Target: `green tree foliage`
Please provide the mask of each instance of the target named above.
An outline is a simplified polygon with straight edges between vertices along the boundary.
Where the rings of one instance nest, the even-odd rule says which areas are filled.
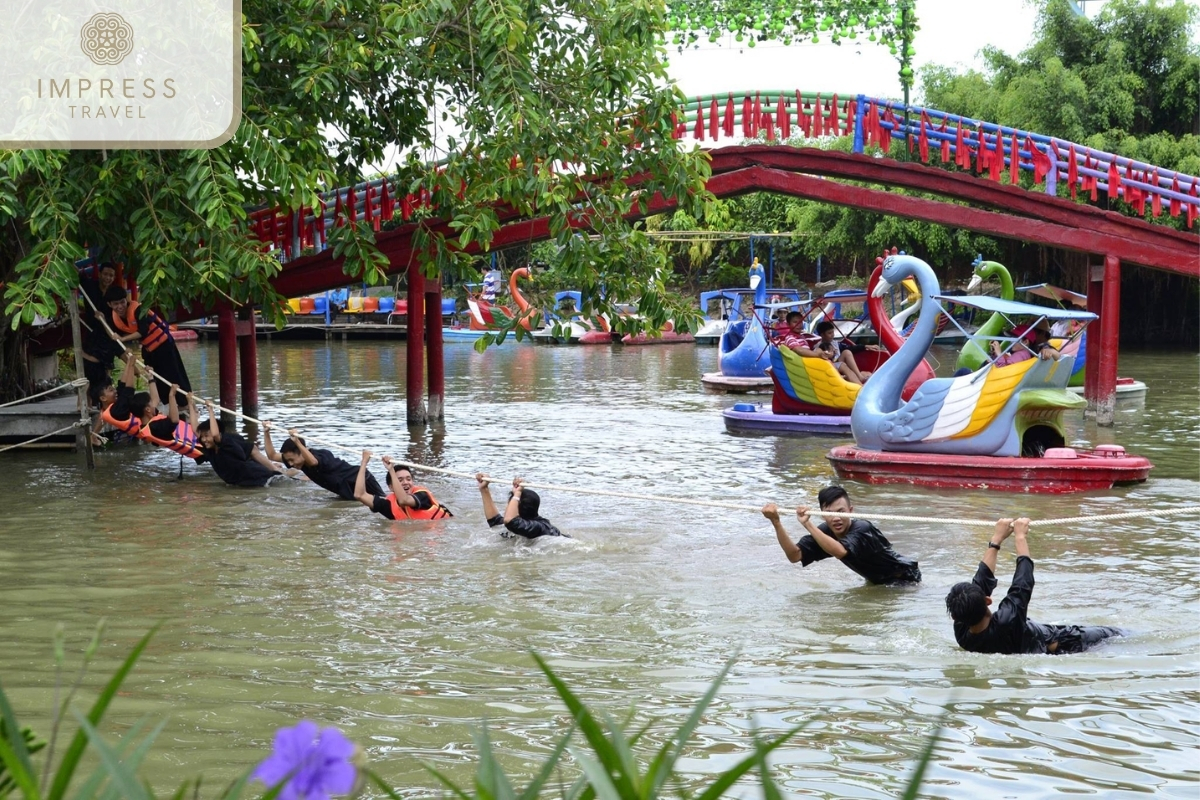
[[[449,237],[425,231],[419,239],[428,272],[453,275],[470,265],[464,248],[487,245],[498,226],[497,207],[506,206],[524,215],[548,215],[567,267],[583,289],[608,284],[613,296],[655,294],[658,251],[622,216],[658,192],[699,214],[707,166],[700,154],[682,151],[671,138],[671,113],[683,100],[665,74],[661,36],[667,24],[664,5],[621,0],[599,3],[570,0],[536,3],[458,1],[416,4],[351,0],[243,0],[243,119],[232,141],[211,151],[0,151],[0,276],[13,326],[53,312],[76,281],[74,262],[90,244],[135,273],[145,303],[165,309],[229,301],[280,307],[268,281],[281,267],[246,231],[247,208],[276,205],[291,209],[315,205],[317,191],[359,181],[365,164],[383,164],[390,153],[404,153],[398,172],[403,186],[428,188],[436,214],[452,221]],[[387,267],[365,222],[331,231],[334,252],[345,257],[346,275],[379,283]],[[573,226],[585,223],[606,236],[600,241],[572,235]],[[639,193],[629,189],[632,176],[641,178]]]
[[[938,109],[997,122],[1080,143],[1193,175],[1200,172],[1200,50],[1191,40],[1200,9],[1182,0],[1109,0],[1094,20],[1074,14],[1065,0],[1041,0],[1035,39],[1026,50],[1014,57],[993,48],[983,49],[986,71],[957,72],[950,67],[933,65],[921,71],[925,104]]]

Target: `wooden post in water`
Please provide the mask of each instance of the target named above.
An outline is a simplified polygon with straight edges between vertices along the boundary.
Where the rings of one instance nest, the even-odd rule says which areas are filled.
[[[218,308],[219,399],[222,407],[229,409],[237,409],[237,354],[236,317],[233,307],[223,302]],[[222,412],[222,423],[232,426],[235,422],[233,415]]]
[[[1096,414],[1097,424],[1103,426],[1112,426],[1114,422],[1118,360],[1120,320],[1120,261],[1116,256],[1106,255],[1103,270],[1103,288],[1101,317],[1103,324],[1099,341],[1099,353]]]
[[[88,469],[95,469],[95,462],[91,436],[91,419],[87,403],[87,385],[80,385],[77,389],[78,408],[80,415],[81,426],[76,433],[76,446],[83,449]],[[84,379],[84,364],[81,331],[78,307],[78,290],[72,290],[69,306],[71,321],[74,356],[77,380]]]
[[[411,426],[426,425],[427,415],[424,399],[424,340],[425,316],[424,312],[425,278],[415,259],[409,265],[407,273],[406,379],[407,424]]]
[[[425,328],[429,387],[428,394],[428,420],[441,420],[444,416],[445,381],[442,324],[442,299],[441,284],[440,280],[427,285],[425,295]]]
[[[245,307],[240,312],[241,319],[237,322],[241,383],[242,413],[252,417],[258,417],[258,384],[255,312],[253,307]]]

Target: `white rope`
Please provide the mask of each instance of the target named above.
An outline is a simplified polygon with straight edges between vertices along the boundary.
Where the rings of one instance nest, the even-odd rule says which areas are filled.
[[[742,511],[761,512],[762,506],[715,501],[624,492],[551,484],[522,482],[522,486],[553,491],[587,495]],[[955,518],[871,513],[860,511],[849,513],[820,510],[813,505],[809,515],[827,518],[860,518],[878,520],[954,525],[969,527],[993,527],[996,519]],[[1152,511],[1142,510],[1031,521],[1031,527],[1041,527],[1147,517],[1200,514],[1200,504]],[[393,459],[393,464],[415,470],[474,480],[475,474]],[[276,430],[277,426],[214,403],[212,408],[249,421],[268,430]],[[306,435],[305,441],[361,456],[361,450]],[[125,348],[100,315],[100,320],[111,336]],[[148,372],[160,381],[167,382],[147,367]],[[499,484],[503,482],[485,475],[487,481]],[[96,310],[89,297],[84,294],[90,305]]]
[[[0,448],[0,454],[16,448],[24,447],[47,438],[65,433],[79,427],[90,425],[90,421],[81,420],[71,425],[63,428],[20,443]]]
[[[73,389],[89,384],[86,379],[80,378],[65,384],[62,384],[37,394],[13,401],[0,404],[0,408],[3,408],[29,402],[41,397],[67,389]]]

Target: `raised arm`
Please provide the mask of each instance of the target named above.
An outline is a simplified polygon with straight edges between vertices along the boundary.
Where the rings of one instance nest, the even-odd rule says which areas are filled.
[[[388,483],[392,490],[398,504],[410,508],[419,508],[420,504],[414,496],[406,493],[396,475],[394,465],[390,456],[385,456],[380,459],[384,463],[388,477]]]
[[[156,414],[161,403],[161,398],[157,386],[157,381],[149,367],[146,367],[142,375],[147,379],[148,386],[148,390],[153,408]]]
[[[481,471],[475,475],[483,504],[485,519],[491,519],[499,515],[499,511],[496,506],[490,492],[489,482]]]
[[[213,402],[207,399],[205,402],[208,419],[209,431],[213,439],[214,443],[219,444],[221,440],[221,434]]]
[[[367,467],[372,457],[372,453],[368,450],[363,450],[362,456],[359,470],[356,479],[354,490],[356,499],[361,503],[370,509],[374,509],[374,496],[366,490],[366,477]]]
[[[1030,523],[1030,519],[1026,517],[1022,517],[1013,521],[1012,528],[1015,541],[1015,548],[1017,556],[1031,557],[1026,537]]]
[[[125,366],[119,379],[119,383],[132,388],[136,388],[136,359],[128,352],[124,354],[125,362]]]
[[[303,459],[304,466],[309,467],[314,467],[318,465],[318,460],[306,446],[304,442],[299,435],[297,429],[289,429],[288,433],[290,437],[296,444]],[[390,465],[390,459],[385,456],[383,460],[386,465]],[[389,467],[389,473],[391,468]]]
[[[270,432],[273,426],[272,421],[266,420],[263,423],[264,445],[267,459],[273,462],[282,463],[283,460],[281,456],[275,449],[271,437]]]
[[[514,476],[512,495],[507,502],[503,517],[503,521],[507,523],[519,516],[519,502],[522,490],[521,478]]]
[[[778,543],[791,563],[796,563],[802,560],[802,553],[800,549],[792,540],[782,524],[776,504],[771,503],[765,505],[762,510],[762,514],[770,521],[774,529]]]
[[[981,561],[995,574],[1000,547],[1007,538],[1012,534],[1014,521],[1010,518],[1003,518],[998,520],[984,556]]]
[[[835,538],[825,533],[812,523],[809,514],[810,509],[806,506],[801,506],[796,509],[796,514],[798,519],[820,548],[830,556],[841,559],[847,555],[847,549]]]
[[[179,388],[178,384],[173,383],[169,388],[168,411],[168,417],[172,423],[177,424],[180,420],[177,396]]]

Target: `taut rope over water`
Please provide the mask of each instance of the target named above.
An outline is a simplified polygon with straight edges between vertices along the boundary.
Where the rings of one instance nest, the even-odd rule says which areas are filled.
[[[657,502],[665,504],[684,505],[742,511],[759,512],[763,506],[707,500],[595,489],[564,485],[537,483],[522,481],[522,485],[532,488],[578,494]],[[995,525],[996,519],[957,518],[891,514],[859,511],[848,513],[820,510],[814,506],[809,514],[826,518],[866,518],[877,520],[956,525],[967,527],[990,527]],[[1031,527],[1045,527],[1146,517],[1176,516],[1194,514],[1200,515],[1200,505],[1188,505],[1169,509],[1124,511],[1106,514],[1032,520]],[[394,465],[448,476],[474,480],[475,474],[394,459]],[[214,403],[212,408],[246,420],[265,429],[274,430],[278,427],[233,409],[229,409]],[[305,441],[360,456],[362,450],[306,435]],[[127,347],[115,334],[88,297],[83,294],[110,335],[127,352]],[[151,369],[145,367],[152,377],[170,386],[168,382]],[[498,483],[504,482],[485,475],[488,481]],[[205,402],[202,397],[192,394],[197,400]]]

